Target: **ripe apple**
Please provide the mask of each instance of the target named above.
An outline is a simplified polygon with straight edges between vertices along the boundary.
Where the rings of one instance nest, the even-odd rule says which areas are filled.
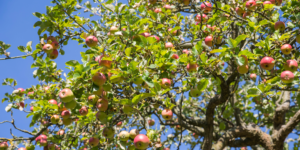
[[[117,127],[121,127],[122,125],[122,121],[118,122],[116,125]]]
[[[101,56],[97,56],[95,59],[95,61],[99,63],[99,66],[104,66],[108,68],[111,68],[112,61],[110,60],[105,60],[101,59],[105,56],[103,55],[99,55]]]
[[[257,75],[253,73],[250,74],[250,79],[254,81],[255,83],[257,76]]]
[[[198,66],[195,62],[194,64],[188,63],[186,68],[189,73],[194,72],[196,72],[198,67]]]
[[[65,119],[70,118],[71,114],[69,110],[66,110],[62,111],[61,115],[63,119]]]
[[[195,21],[198,22],[202,22],[202,20],[204,24],[208,19],[207,15],[203,14],[202,15],[198,14],[195,16]],[[197,24],[196,23],[196,25],[197,25]]]
[[[66,126],[70,125],[71,123],[72,125],[73,120],[70,118],[66,118],[68,119],[62,119],[63,124]]]
[[[210,47],[213,45],[213,37],[211,36],[207,36],[205,39],[205,44]]]
[[[150,119],[149,121],[148,119],[148,124],[149,126],[153,126],[155,123],[156,122],[152,119]]]
[[[164,148],[163,150],[170,150],[170,148],[166,147],[168,148]]]
[[[58,49],[59,47],[59,43],[56,41],[52,41],[51,44],[53,48],[54,49]]]
[[[50,54],[52,53],[54,49],[52,45],[50,44],[45,44],[42,49],[45,53]]]
[[[296,60],[287,60],[287,62],[283,65],[284,69],[289,71],[294,72],[298,69],[298,64]]]
[[[148,37],[150,37],[150,33],[147,32],[139,34],[147,38]]]
[[[20,102],[15,104],[19,107],[17,108],[21,107],[24,108],[25,106],[24,102]]]
[[[35,98],[34,97],[34,92],[32,91],[33,92],[28,92],[27,96],[31,99]]]
[[[241,150],[247,150],[247,147],[242,147]]]
[[[124,105],[122,111],[123,109],[123,113],[130,115],[132,113],[133,109],[130,105]]]
[[[170,79],[166,78],[162,78],[161,85],[161,87],[165,89],[170,87],[172,82],[171,81]]]
[[[246,8],[250,10],[255,10],[256,8],[256,1],[252,0],[250,0],[246,2]]]
[[[53,99],[51,99],[47,102],[49,102],[49,104],[57,105],[57,101]]]
[[[112,33],[112,34],[118,31],[118,28],[116,26],[112,26],[110,29],[110,33]]]
[[[80,115],[85,116],[88,114],[88,108],[86,106],[82,106],[80,110],[79,108],[79,111]]]
[[[242,66],[238,66],[237,69],[240,74],[246,74],[247,73],[249,69],[248,65],[244,65]]]
[[[77,102],[74,100],[71,101],[66,103],[64,103],[64,106],[69,109],[73,109],[77,106]]]
[[[165,9],[171,9],[171,6],[167,4],[163,6]]]
[[[162,12],[161,8],[155,8],[154,11],[156,13],[161,13]]]
[[[157,40],[158,43],[160,40],[160,38],[158,36],[154,35],[150,36],[153,37]]]
[[[50,87],[49,86],[45,86],[47,87],[44,87],[44,90],[46,93],[49,92]]]
[[[66,88],[62,90],[61,90],[59,94],[59,96],[62,102],[66,102],[64,103],[72,101],[75,97],[73,93],[70,89]]]
[[[189,91],[190,96],[195,97],[199,97],[201,95],[201,91],[198,90],[197,87],[195,88],[190,89],[190,93]]]
[[[87,46],[89,47],[93,47],[97,46],[98,42],[98,40],[95,36],[89,35],[91,36],[86,37],[85,41]]]
[[[53,60],[57,58],[59,53],[58,53],[57,49],[54,49],[49,55],[48,53],[48,57]]]
[[[97,107],[99,111],[106,111],[108,107],[108,101],[106,99],[102,98],[100,98],[97,102],[96,107]]]
[[[241,7],[236,7],[236,9],[235,9],[237,14],[242,17],[245,12]]]
[[[102,124],[106,124],[107,122],[107,114],[105,112],[99,111],[98,111],[96,115],[96,117]]]
[[[178,35],[177,34],[177,30],[173,31],[171,34],[174,36]],[[168,32],[171,32],[172,28],[170,28],[169,27]]]
[[[290,54],[292,50],[292,46],[289,44],[284,44],[281,48],[281,52],[286,55]]]
[[[204,2],[206,3],[202,3],[200,6],[202,11],[204,11],[204,13],[207,13],[211,11],[212,9],[212,5],[208,2]]]
[[[56,124],[58,123],[60,119],[59,115],[55,115],[51,116],[51,117],[50,121],[51,119],[51,123]]]
[[[174,54],[170,57],[173,59],[178,59],[180,57],[176,54]]]
[[[285,29],[285,23],[281,21],[277,21],[279,22],[276,22],[274,27],[276,31],[277,30],[284,31]]]
[[[17,150],[26,150],[26,148],[22,147]]]
[[[60,136],[63,136],[64,134],[64,130],[59,130],[56,134]]]
[[[55,41],[57,42],[57,39],[53,36],[49,36],[48,38],[47,36],[47,41],[51,40],[52,42]]]
[[[23,88],[19,88],[13,91],[15,92],[12,92],[20,96],[24,96],[23,95],[25,91]]]
[[[90,104],[95,104],[97,102],[97,98],[96,95],[90,95],[88,98],[89,105]]]
[[[190,55],[190,51],[186,49],[185,48],[182,52],[188,55],[189,53]]]
[[[263,69],[268,70],[269,70],[273,69],[273,68],[275,64],[275,60],[271,57],[266,56],[260,61],[260,65]]]
[[[91,137],[89,140],[89,145],[92,147],[94,147],[98,145],[99,143],[99,139],[95,137]]]
[[[150,143],[150,142],[149,138],[145,135],[144,134],[141,134],[137,135],[134,139],[134,144],[136,149],[147,149]]]
[[[128,132],[126,131],[121,131],[118,136],[120,141],[122,141],[126,142],[129,138],[130,136]]]
[[[4,142],[1,142],[0,145],[0,149],[6,150],[8,148],[8,144],[5,140]]]
[[[268,4],[272,4],[272,2],[268,1],[264,1],[263,4],[264,5]]]
[[[132,129],[129,133],[131,139],[133,139],[139,134],[139,130],[135,129]]]
[[[273,4],[276,4],[278,6],[282,4],[282,0],[271,0],[269,1]]]
[[[105,127],[103,130],[102,135],[107,138],[113,138],[114,136],[115,130],[111,127]]]
[[[94,74],[92,78],[92,80],[96,85],[101,86],[106,82],[106,78],[104,74],[102,73],[97,72],[97,73]]]
[[[291,83],[294,79],[294,74],[290,71],[283,71],[281,74],[281,81],[285,83]]]
[[[30,109],[31,112],[33,112],[33,106],[31,106]]]
[[[165,48],[173,48],[173,44],[171,42],[167,42],[166,44],[165,42]]]
[[[172,110],[168,109],[164,109],[161,114],[162,114],[163,119],[167,120],[171,120],[173,115]]]

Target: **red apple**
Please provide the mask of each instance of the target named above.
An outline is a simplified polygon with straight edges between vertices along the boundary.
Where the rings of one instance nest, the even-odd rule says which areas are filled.
[[[91,104],[95,104],[97,102],[97,98],[96,95],[90,95],[88,98],[88,102]]]
[[[121,127],[122,126],[122,122],[121,121],[116,124],[117,127]]]
[[[165,48],[173,48],[173,44],[171,42],[167,42],[166,44],[165,42]]]
[[[137,135],[134,139],[134,144],[136,149],[147,149],[150,143],[150,142],[149,138],[145,135],[144,134],[141,134]]]
[[[23,96],[25,90],[23,88],[19,88],[15,90],[14,93],[20,96]]]
[[[155,123],[156,122],[152,119],[150,119],[149,121],[148,119],[148,124],[149,126],[153,126]]]
[[[56,134],[60,136],[63,136],[64,134],[64,130],[59,130]]]
[[[268,1],[264,1],[263,4],[264,5],[268,4],[272,4],[272,2]]]
[[[253,73],[250,74],[250,79],[254,81],[255,83],[257,76],[257,75]]]
[[[31,106],[30,109],[31,112],[33,112],[33,106]]]
[[[121,141],[125,142],[129,139],[130,135],[127,131],[121,131],[118,136],[120,141]]]
[[[49,104],[57,105],[57,101],[53,99],[51,99],[47,102],[49,102]]]
[[[52,122],[50,123],[57,124],[58,123],[60,119],[59,115],[52,115],[50,121]]]
[[[89,35],[91,36],[86,37],[85,41],[87,46],[89,47],[93,47],[97,46],[98,42],[98,40],[95,36]]]
[[[0,149],[6,150],[8,148],[8,144],[5,140],[4,142],[1,142],[0,145]]]
[[[245,12],[243,15],[244,20],[246,17],[251,15],[251,12]]]
[[[141,33],[141,35],[147,38],[148,37],[150,37],[150,33],[146,32],[145,33]]]
[[[26,150],[26,148],[22,147],[17,150]]]
[[[44,91],[47,92],[48,92],[50,88],[51,87],[47,86],[45,88],[44,86]]]
[[[48,57],[53,60],[57,58],[59,54],[57,49],[54,49],[49,55],[48,53]]]
[[[19,107],[17,108],[21,107],[24,108],[25,106],[24,102],[20,102],[15,104]]]
[[[182,52],[188,55],[189,53],[190,55],[190,51],[186,49],[185,48]]]
[[[57,39],[53,36],[49,36],[48,38],[47,36],[47,41],[51,40],[53,43],[53,41],[57,41]]]
[[[162,88],[166,88],[170,87],[172,82],[171,81],[170,79],[166,78],[162,78],[162,80],[161,84]]]
[[[60,102],[58,105],[59,112],[60,110],[61,112],[65,110],[67,110],[67,108],[63,105],[64,104]]]
[[[66,110],[62,111],[61,115],[63,119],[65,119],[70,118],[71,114],[69,110]]]
[[[277,30],[284,31],[285,29],[285,23],[281,21],[277,21],[279,22],[276,22],[274,27],[276,31]]]
[[[172,110],[168,109],[164,109],[161,114],[162,114],[163,119],[167,120],[171,120],[173,115]]]
[[[285,71],[281,73],[281,78],[282,82],[287,83],[291,83],[294,79],[294,74],[290,71]]]
[[[132,129],[129,133],[131,139],[133,139],[139,134],[139,130],[135,129]]]
[[[79,111],[80,115],[85,116],[88,114],[88,108],[86,106],[82,106],[80,110],[79,108]]]
[[[271,57],[265,56],[267,57],[265,57],[260,61],[260,65],[263,69],[268,70],[274,69],[273,68],[275,64],[275,60]]]
[[[51,44],[53,48],[54,49],[58,49],[59,47],[59,43],[56,41],[52,41]]]
[[[108,68],[111,68],[112,61],[110,60],[103,60],[104,55],[100,55],[102,56],[97,56],[95,59],[95,61],[99,63],[99,66],[104,66]]]
[[[199,66],[195,63],[191,64],[192,63],[188,63],[186,68],[189,73],[194,72],[196,72],[198,67]]]
[[[212,9],[212,5],[208,2],[204,2],[206,3],[202,3],[200,6],[202,11],[204,11],[204,13],[207,13],[211,11]]]
[[[207,36],[205,39],[205,44],[210,47],[213,45],[213,37],[211,36]]]
[[[99,111],[106,111],[108,107],[108,101],[106,99],[102,98],[100,98],[97,102],[96,107],[97,107]]]
[[[94,147],[98,145],[99,143],[99,139],[94,137],[91,137],[89,140],[89,145],[92,147]]]
[[[177,30],[176,30],[172,32],[172,35],[175,36],[177,35]],[[169,27],[168,32],[171,32],[172,28],[170,28]]]
[[[66,102],[64,103],[72,101],[75,97],[73,93],[70,89],[66,88],[62,90],[61,90],[59,94],[59,96],[62,102]]]
[[[170,57],[173,59],[178,59],[180,57],[176,54],[174,54]]]
[[[163,150],[170,150],[170,148],[166,147],[168,148],[164,148]]]
[[[284,66],[284,69],[289,71],[294,72],[298,69],[298,64],[296,60],[286,60],[288,61],[284,64],[283,68]]]
[[[155,8],[154,11],[156,13],[161,13],[162,12],[161,8]]]
[[[163,6],[165,9],[171,9],[171,6],[167,4]]]
[[[284,44],[281,48],[281,52],[286,55],[290,54],[292,50],[292,46],[289,44]]]
[[[114,33],[118,31],[118,28],[116,26],[112,26],[110,29],[110,33]]]
[[[247,147],[242,147],[241,150],[247,150]]]
[[[34,97],[34,92],[32,91],[33,92],[28,92],[27,96],[31,99],[35,98]]]
[[[203,23],[207,21],[208,19],[207,15],[203,14],[202,15],[198,14],[197,14],[195,18],[195,21],[198,22],[202,22],[203,20]]]
[[[93,75],[92,80],[96,85],[101,86],[106,82],[106,76],[102,73],[98,72]]]
[[[246,8],[250,10],[255,10],[256,8],[256,2],[254,0],[250,0],[246,2]]]
[[[52,53],[54,48],[53,47],[51,44],[45,44],[42,49],[45,53],[50,54]]]

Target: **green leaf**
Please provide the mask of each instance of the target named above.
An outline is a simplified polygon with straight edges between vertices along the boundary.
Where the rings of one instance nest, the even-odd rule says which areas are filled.
[[[267,20],[263,20],[259,22],[259,25],[262,26],[269,23],[269,21]]]
[[[201,79],[197,84],[197,89],[200,91],[204,91],[206,89],[209,82],[209,80],[205,78],[203,79]]]
[[[225,130],[226,126],[224,122],[221,122],[219,127],[221,131],[222,130]]]
[[[139,101],[148,97],[150,97],[154,95],[151,93],[144,93],[142,94],[136,95],[132,100],[132,104],[136,105],[136,103],[137,105]]]
[[[215,49],[209,52],[212,53],[218,53],[226,51],[228,49],[222,48],[224,49]]]
[[[125,52],[126,56],[130,56],[131,52],[131,47],[127,48],[126,47]]]
[[[244,57],[236,57],[238,65],[241,66],[243,66],[244,65],[246,61]]]
[[[200,56],[200,58],[205,64],[207,60],[207,55],[204,53],[203,52]]]
[[[71,60],[65,63],[67,66],[70,66],[74,67],[79,64],[79,62],[75,60]]]
[[[248,94],[247,97],[255,97],[260,95],[261,93],[261,91],[256,87],[248,89],[247,94]]]
[[[248,36],[249,35],[241,34],[243,35],[239,35],[235,40],[236,43],[234,44],[236,44],[235,47],[242,41],[246,39]]]
[[[19,46],[18,48],[21,52],[25,52],[26,48],[23,46]]]
[[[115,6],[111,4],[103,4],[103,6],[112,12],[115,12]]]
[[[287,25],[289,28],[295,28],[296,27],[292,22],[288,22]]]
[[[230,38],[225,40],[231,48],[235,48],[237,46],[236,41]]]
[[[280,77],[278,76],[275,77],[266,81],[266,83],[270,84],[268,83],[273,84],[274,84],[281,81]]]

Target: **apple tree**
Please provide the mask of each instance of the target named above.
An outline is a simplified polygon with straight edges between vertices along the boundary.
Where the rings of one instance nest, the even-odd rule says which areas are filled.
[[[12,119],[0,123],[10,123],[18,130],[28,134],[28,138],[15,135],[10,138],[0,138],[0,149],[25,150],[18,145],[22,144],[26,146],[26,150],[31,150],[40,147],[51,150],[68,149],[94,150],[99,149],[155,149],[162,150],[187,148],[192,149],[199,147],[204,150],[220,150],[234,148],[245,149],[264,149],[268,150],[299,149],[300,145],[298,138],[300,131],[300,112],[299,108],[300,100],[298,71],[300,34],[300,9],[298,0],[208,0],[180,0],[176,1],[164,0],[130,0],[126,1],[104,0],[83,1],[79,0],[52,0],[45,14],[37,12],[32,14],[41,19],[33,24],[38,30],[39,43],[33,49],[30,41],[27,45],[17,47],[27,55],[12,57],[9,52],[10,45],[0,41],[2,60],[25,57],[35,60],[30,67],[36,69],[32,76],[42,83],[25,89],[17,87],[17,82],[11,78],[4,79],[3,85],[14,87],[14,91],[5,94],[3,100],[9,103],[5,110],[11,114]],[[81,60],[70,60],[62,64],[56,64],[55,59],[65,54],[71,55],[73,51],[63,50],[64,46],[73,40],[78,42],[78,49],[82,49]],[[29,115],[31,131],[24,130],[14,124],[13,111],[23,111]],[[57,65],[66,65],[69,70],[65,71],[57,69]]]

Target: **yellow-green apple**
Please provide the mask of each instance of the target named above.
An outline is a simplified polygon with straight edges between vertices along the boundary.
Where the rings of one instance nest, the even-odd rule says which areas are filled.
[[[134,144],[136,149],[147,149],[150,143],[150,142],[149,138],[145,135],[144,134],[141,134],[137,135],[134,139]]]
[[[205,39],[205,44],[210,47],[213,45],[213,37],[211,36],[207,36]]]
[[[118,31],[118,28],[116,26],[112,26],[110,29],[110,33],[112,33],[112,34]]]
[[[58,105],[59,112],[60,110],[61,112],[65,110],[67,110],[67,109],[63,104],[61,101]]]
[[[270,0],[271,3],[277,5],[278,6],[282,4],[282,0]]]
[[[131,139],[133,139],[139,134],[139,130],[135,129],[132,129],[129,133]]]
[[[297,35],[296,38],[296,40],[299,44],[300,42],[300,35]]]
[[[59,96],[62,102],[66,102],[64,103],[72,101],[75,97],[73,93],[70,89],[66,88],[62,90],[61,90],[59,94]]]
[[[95,137],[91,137],[89,140],[89,145],[92,147],[94,147],[98,145],[99,143],[99,139]]]
[[[49,101],[48,99],[49,104],[57,105],[58,104],[56,100],[52,99],[50,99]]]
[[[88,108],[86,106],[82,106],[80,110],[79,108],[79,114],[83,116],[86,116],[88,113]]]
[[[241,7],[236,7],[236,9],[235,10],[238,15],[242,17],[245,12]]]
[[[50,119],[51,123],[56,124],[58,123],[60,119],[59,115],[55,115],[57,114],[53,115],[52,115]]]
[[[151,126],[152,126],[156,123],[155,122],[153,119],[149,119],[148,121],[148,125]]]
[[[65,118],[67,119],[62,119],[63,124],[66,126],[67,126],[71,124],[72,124],[73,120],[70,118]]]
[[[50,54],[52,53],[54,49],[52,45],[50,44],[45,44],[42,48],[42,49],[45,53]]]
[[[296,60],[287,60],[287,62],[283,65],[284,69],[289,71],[294,72],[298,69],[298,64]]]
[[[166,44],[165,42],[165,48],[173,48],[173,44],[171,42],[167,42]]]
[[[274,27],[276,31],[277,30],[284,31],[285,29],[285,23],[281,21],[277,21],[279,22],[276,22]]]
[[[284,44],[281,48],[281,52],[286,55],[290,54],[292,50],[292,46],[289,44]]]
[[[50,87],[48,86],[46,86],[43,88],[46,93],[49,92]]]
[[[139,76],[135,78],[134,77],[133,82],[134,84],[139,85],[143,83],[145,81],[142,79],[143,78]]]
[[[171,85],[172,81],[170,79],[166,78],[162,78],[161,85],[161,87],[165,89],[165,88],[169,88]]]
[[[33,92],[28,92],[27,96],[31,99],[35,98],[34,97],[34,92],[32,91]]]
[[[201,91],[198,90],[197,87],[195,88],[190,89],[190,93],[189,91],[190,96],[195,97],[199,97],[201,95]]]
[[[55,41],[57,42],[57,39],[53,36],[49,36],[48,38],[47,36],[47,41],[51,40],[52,42]]]
[[[209,2],[205,2],[200,5],[202,11],[204,11],[204,13],[207,13],[211,11],[212,10],[212,6]]]
[[[92,80],[96,85],[101,86],[106,82],[106,78],[104,74],[99,72],[98,72],[94,74],[92,78]]]
[[[69,110],[66,110],[62,111],[61,115],[63,119],[65,119],[70,118],[71,114]]]
[[[126,142],[129,138],[130,136],[128,132],[126,131],[121,131],[118,135],[120,141],[122,141]]]
[[[268,70],[274,69],[273,68],[275,65],[275,60],[271,57],[266,56],[260,61],[260,65],[263,69]]]
[[[88,98],[89,105],[90,104],[95,104],[96,103],[98,98],[97,97],[96,95],[90,95]]]
[[[256,1],[254,0],[250,0],[246,2],[246,8],[249,10],[255,10],[256,8]]]
[[[123,113],[130,115],[132,113],[133,109],[130,105],[124,105],[122,111],[123,109]]]
[[[257,75],[253,73],[250,74],[250,79],[255,82],[257,77]]]
[[[171,120],[173,115],[172,110],[168,109],[164,109],[161,114],[162,114],[163,119],[167,120]]]
[[[114,136],[115,131],[114,128],[110,127],[105,127],[102,132],[102,135],[107,138],[113,138]]]
[[[283,71],[281,74],[281,81],[285,83],[291,83],[294,79],[294,74],[290,71]]]
[[[248,65],[244,65],[242,66],[238,66],[237,69],[240,74],[244,74],[248,72],[249,68]]]
[[[89,47],[93,47],[97,46],[98,42],[98,39],[94,36],[91,35],[91,36],[86,37],[85,41],[87,46]]]
[[[99,111],[106,111],[108,107],[108,101],[106,99],[102,98],[100,98],[97,102],[96,107],[97,107]]]
[[[199,66],[195,63],[188,63],[186,68],[189,73],[194,72],[196,72],[198,67]]]
[[[57,58],[59,53],[58,54],[58,50],[56,49],[55,49],[51,52],[53,53],[48,54],[48,57],[53,60]]]
[[[66,103],[64,103],[64,106],[69,109],[73,109],[77,106],[77,102],[74,100],[71,101]]]
[[[107,122],[107,114],[105,112],[99,111],[98,111],[96,115],[96,117],[102,124],[106,124]]]
[[[180,57],[176,54],[174,54],[170,57],[173,59],[178,59]]]

